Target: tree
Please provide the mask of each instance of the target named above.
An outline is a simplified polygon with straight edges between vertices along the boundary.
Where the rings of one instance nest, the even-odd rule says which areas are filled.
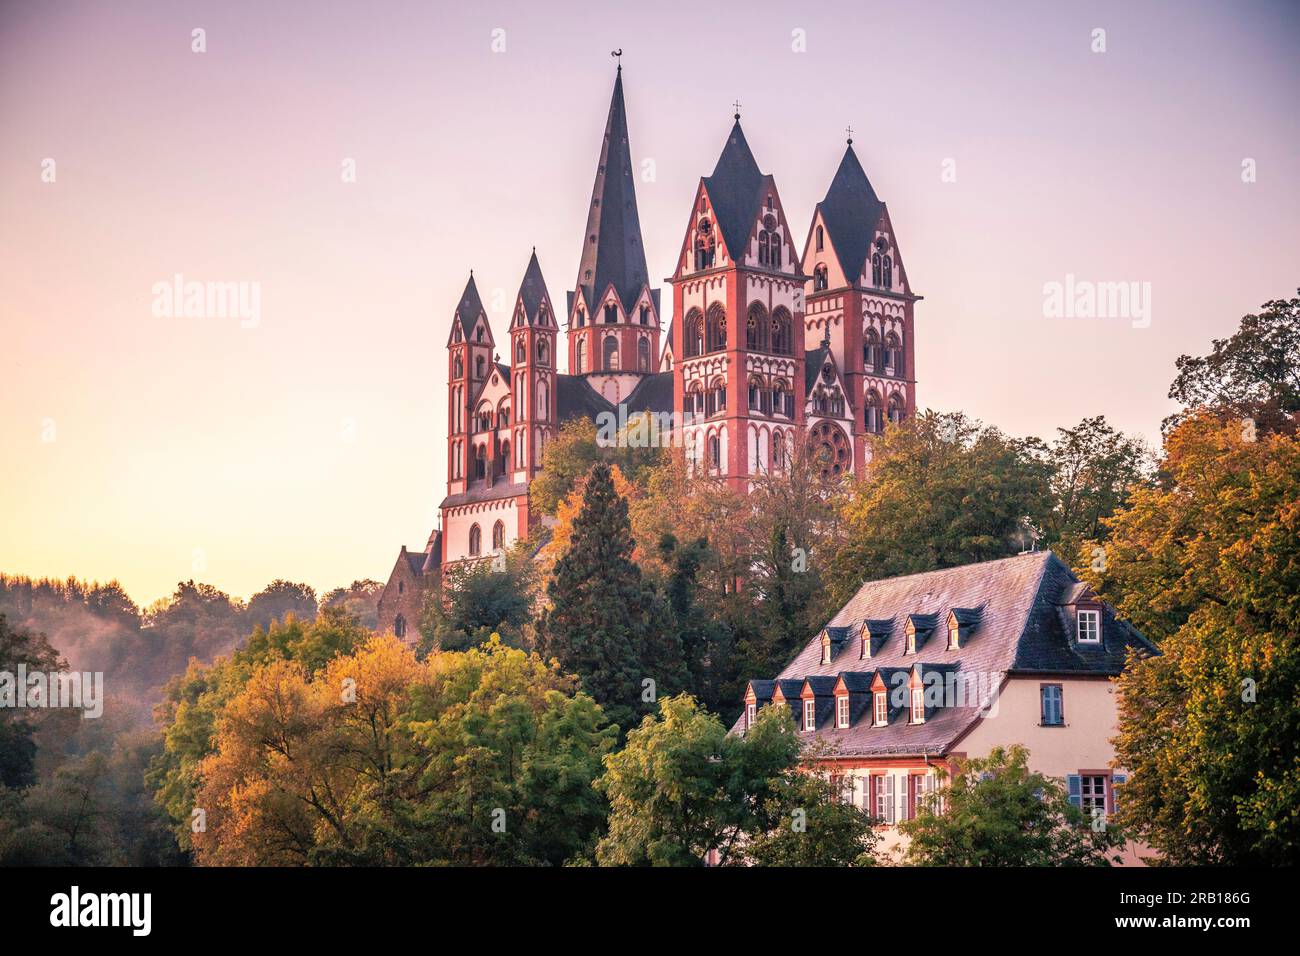
[[[679,640],[665,625],[664,608],[632,559],[633,546],[626,501],[616,492],[609,465],[596,464],[586,482],[582,510],[574,519],[570,544],[557,561],[547,592],[550,603],[538,623],[539,649],[544,656],[556,658],[565,671],[579,676],[583,689],[593,697],[615,723],[627,728],[638,714],[646,712],[653,700],[644,681],[653,680],[656,693],[666,693],[679,688],[684,678]]]
[[[542,470],[530,483],[530,507],[545,515],[555,515],[559,506],[597,463],[617,465],[630,481],[640,482],[644,470],[658,464],[664,457],[664,449],[656,445],[627,441],[627,433],[635,422],[612,438],[602,436],[593,422],[585,417],[565,422],[555,437],[547,442],[543,453]]]
[[[1128,506],[1106,522],[1111,534],[1099,560],[1084,565],[1081,572],[1119,611],[1159,645],[1161,656],[1131,661],[1120,681],[1116,761],[1131,772],[1119,818],[1171,863],[1249,865],[1293,861],[1300,834],[1300,714],[1295,704],[1300,670],[1300,437],[1279,432],[1249,437],[1238,424],[1204,412],[1185,419],[1167,435],[1159,485],[1136,492]]]
[[[358,622],[361,626],[372,629],[377,628],[378,618],[378,602],[384,587],[382,583],[372,579],[354,580],[347,588],[336,588],[326,593],[321,600],[319,609],[341,608]]]
[[[1051,507],[1050,472],[1041,442],[1010,438],[959,413],[941,414],[928,410],[914,418],[887,428],[885,434],[872,439],[870,464],[840,508],[845,543],[832,558],[829,573],[832,606],[840,607],[864,581],[937,569],[1013,555],[1030,544],[1026,531],[1043,527]]]
[[[1071,804],[1059,780],[1028,770],[1028,750],[1017,744],[1008,749],[994,748],[987,757],[959,761],[949,786],[933,793],[931,805],[900,825],[901,832],[911,839],[904,856],[907,863],[935,866],[1103,866],[1120,859],[1115,850],[1125,842],[1122,832],[1103,821],[1086,820],[1082,811]],[[938,800],[944,805],[938,813]]]
[[[628,736],[625,748],[605,758],[605,772],[597,784],[610,798],[609,834],[597,846],[597,860],[604,865],[700,866],[714,850],[721,865],[764,863],[774,865],[841,865],[866,862],[875,840],[868,817],[857,808],[831,809],[830,782],[797,766],[801,745],[787,710],[767,706],[744,735],[729,735],[722,723],[686,694],[661,700],[658,715],[648,716]]]
[[[514,647],[522,644],[521,629],[529,622],[534,601],[537,573],[532,557],[536,545],[525,538],[503,553],[487,560],[453,565],[443,574],[439,585],[427,594],[420,625],[422,654],[434,649],[447,651],[462,650],[483,643],[495,632]]]
[[[1131,489],[1147,483],[1150,470],[1150,453],[1142,439],[1128,437],[1112,428],[1102,415],[1085,419],[1073,428],[1057,428],[1058,436],[1048,449],[1048,461],[1052,469],[1051,486],[1053,501],[1046,525],[1047,543],[1067,554],[1075,553],[1083,539],[1098,541],[1106,535],[1102,520],[1110,516],[1127,501]]]
[[[1164,420],[1164,431],[1172,430],[1192,409],[1212,409],[1222,416],[1248,422],[1261,433],[1279,430],[1294,434],[1297,426],[1296,414],[1300,411],[1300,297],[1265,302],[1260,313],[1243,316],[1238,331],[1226,340],[1214,339],[1211,354],[1201,357],[1182,355],[1176,361],[1178,373],[1167,395],[1185,405],[1185,410]]]
[[[36,781],[35,762],[37,747],[34,737],[35,727],[31,711],[17,708],[15,700],[0,703],[0,786],[17,789],[29,786]],[[6,690],[0,686],[0,693],[17,694],[16,682],[20,665],[28,670],[50,673],[60,670],[63,665],[57,652],[43,635],[10,626],[4,614],[0,614],[0,674],[6,675],[10,683]]]
[[[315,591],[308,585],[277,579],[250,599],[246,611],[246,626],[266,628],[272,621],[283,620],[289,613],[302,620],[311,620],[317,614],[317,601]]]

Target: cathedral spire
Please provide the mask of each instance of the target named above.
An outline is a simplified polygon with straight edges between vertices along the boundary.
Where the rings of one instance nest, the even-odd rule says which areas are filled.
[[[845,275],[854,278],[861,273],[868,254],[870,243],[880,216],[882,206],[854,150],[851,139],[820,208],[822,216]]]
[[[612,284],[622,303],[625,314],[630,314],[648,280],[648,276],[634,186],[634,170],[630,152],[621,68],[616,77],[594,184],[577,279],[577,292],[584,299],[588,313],[596,309],[598,300]]]

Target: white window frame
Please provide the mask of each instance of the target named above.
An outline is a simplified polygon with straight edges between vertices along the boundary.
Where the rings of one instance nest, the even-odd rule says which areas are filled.
[[[911,722],[917,724],[925,722],[924,688],[912,688],[911,695]]]
[[[1079,643],[1094,644],[1101,644],[1101,611],[1094,609],[1080,609],[1077,615],[1077,639]],[[1090,623],[1090,627],[1085,627],[1085,621]]]
[[[756,703],[750,701],[746,706],[746,727],[748,728],[754,725],[756,717]]]
[[[844,729],[849,727],[849,720],[850,714],[849,699],[848,694],[837,696],[836,700],[837,728]]]
[[[885,691],[879,691],[873,693],[873,717],[875,726],[885,726],[888,722],[888,707],[886,693]]]
[[[816,728],[816,706],[815,699],[809,699],[803,701],[803,728],[805,732],[813,732]]]

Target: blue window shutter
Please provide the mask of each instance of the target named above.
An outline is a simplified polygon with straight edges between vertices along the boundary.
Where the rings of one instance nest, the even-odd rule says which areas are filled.
[[[1079,775],[1067,775],[1068,793],[1068,799],[1070,803],[1076,807],[1081,808],[1081,779]]]
[[[1112,774],[1111,780],[1112,798],[1112,804],[1111,809],[1112,813],[1118,810],[1119,795],[1119,790],[1126,781],[1126,775],[1118,774]]]

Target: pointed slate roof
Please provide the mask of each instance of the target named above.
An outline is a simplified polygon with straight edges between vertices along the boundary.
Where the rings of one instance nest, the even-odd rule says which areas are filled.
[[[626,312],[630,313],[648,277],[637,207],[620,68],[616,78],[594,184],[578,273],[577,288],[583,296],[589,313],[611,283],[622,301]]]
[[[761,172],[748,145],[737,117],[711,176],[705,177],[704,182],[728,251],[733,259],[743,255],[747,240],[760,208],[762,189],[767,179]]]
[[[545,281],[534,249],[525,272],[519,291],[519,296],[523,303],[526,317],[530,322],[536,317],[539,307],[548,296]]]
[[[481,314],[487,320],[486,312],[482,303],[471,271],[469,279],[456,310],[456,315],[460,322],[466,341],[470,338],[475,323]]]
[[[819,207],[841,266],[849,282],[854,283],[862,273],[883,204],[879,200],[850,143],[825,197]]]

